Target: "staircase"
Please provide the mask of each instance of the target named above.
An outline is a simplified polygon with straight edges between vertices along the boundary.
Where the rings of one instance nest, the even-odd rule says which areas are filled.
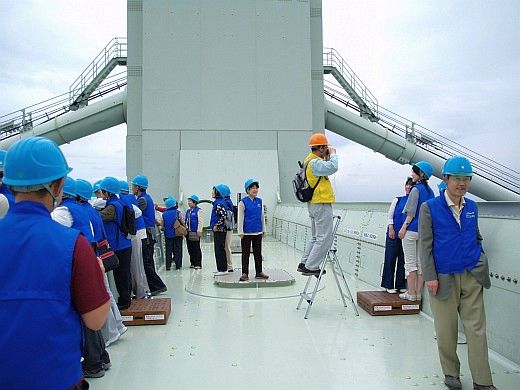
[[[87,67],[81,74],[72,84],[69,89],[69,100],[70,102],[69,109],[73,111],[88,104],[89,97],[99,86],[112,71],[118,65],[126,66],[127,60],[127,38],[116,37],[112,39]]]
[[[359,108],[361,116],[366,118],[373,122],[379,121],[378,114],[378,101],[359,78],[336,50],[332,48],[324,48],[323,57],[323,70],[324,74],[331,74],[352,99]]]

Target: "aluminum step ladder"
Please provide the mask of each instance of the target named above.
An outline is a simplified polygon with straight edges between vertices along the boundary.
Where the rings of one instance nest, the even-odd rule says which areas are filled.
[[[313,289],[312,294],[308,295],[308,290],[313,276],[309,276],[304,289],[300,294],[300,299],[297,308],[299,310],[304,300],[307,302],[308,306],[305,314],[304,319],[308,318],[310,311],[315,300],[326,265],[329,263],[345,308],[347,305],[347,300],[348,298],[351,302],[357,317],[359,313],[349,288],[342,268],[337,256],[337,231],[341,220],[341,216],[333,216],[333,238],[330,249],[320,265],[320,272]]]

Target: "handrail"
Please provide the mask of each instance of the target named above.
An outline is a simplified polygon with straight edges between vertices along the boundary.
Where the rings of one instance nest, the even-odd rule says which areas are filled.
[[[112,59],[119,58],[127,58],[127,37],[117,37],[110,40],[109,42],[71,85],[69,88],[69,105],[74,103],[75,100],[95,78],[101,70],[103,70]]]
[[[442,158],[447,159],[456,155],[463,155],[471,160],[475,173],[515,193],[520,193],[520,172],[514,170],[500,163],[486,157],[481,154],[443,136],[381,106],[379,106],[379,119],[378,124],[389,131],[401,136],[418,147]],[[343,90],[341,86],[327,80],[324,81],[325,94],[331,98],[339,101],[349,108],[358,111],[360,110],[352,103],[350,103],[350,97]]]
[[[377,98],[375,97],[342,57],[336,49],[332,48],[323,48],[323,66],[335,67],[349,83],[354,90],[364,101],[367,106],[372,110],[376,117],[378,116],[379,106]]]
[[[49,121],[70,111],[69,98],[69,91],[54,97],[13,112],[0,116],[0,140],[6,139],[16,135],[24,131],[30,130],[34,127]],[[104,96],[113,91],[118,90],[127,84],[126,70],[107,78],[94,92],[89,98],[89,101]]]

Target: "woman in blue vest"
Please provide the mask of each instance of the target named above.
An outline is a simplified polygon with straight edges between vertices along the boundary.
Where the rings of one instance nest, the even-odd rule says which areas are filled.
[[[212,188],[212,198],[214,198],[212,211],[210,221],[210,228],[212,229],[214,238],[214,248],[217,270],[216,275],[223,275],[227,274],[227,260],[225,248],[226,236],[228,229],[226,225],[227,211],[227,204],[224,199],[222,194],[225,193],[225,189],[220,183]]]
[[[478,226],[478,208],[475,202],[464,197],[470,186],[473,170],[468,158],[456,156],[447,160],[443,169],[444,181],[447,187],[439,196],[424,203],[420,209],[419,238],[420,257],[428,290],[430,294],[430,304],[437,336],[438,352],[446,386],[451,389],[461,389],[460,372],[460,363],[457,353],[457,340],[459,316],[462,323],[468,346],[468,359],[474,390],[495,389],[489,364],[483,291],[491,286],[489,272],[488,260],[482,248],[482,239]]]
[[[409,195],[403,213],[407,216],[398,234],[399,237],[402,241],[403,250],[405,259],[405,272],[407,279],[407,291],[399,295],[399,298],[412,301],[421,300],[423,281],[421,265],[419,259],[417,242],[418,238],[419,211],[422,203],[434,197],[433,191],[428,184],[428,180],[433,173],[433,167],[428,161],[420,161],[412,166],[412,178],[414,185]]]
[[[189,209],[186,211],[185,218],[188,234],[186,242],[191,264],[190,267],[200,271],[202,265],[202,254],[200,246],[200,239],[202,235],[203,219],[202,210],[198,207],[199,197],[194,194],[187,198]]]
[[[232,250],[231,245],[232,247],[233,226],[228,228],[226,236],[225,251],[226,251],[227,267],[228,272],[232,272],[234,271],[232,259]],[[226,204],[227,209],[234,215],[234,206],[233,202],[231,198],[231,191],[230,187],[225,184],[222,184],[224,190],[223,197]]]
[[[381,286],[385,288],[388,293],[394,294],[401,290],[406,291],[406,282],[404,266],[404,256],[401,239],[397,235],[401,228],[405,220],[406,216],[403,211],[413,184],[412,178],[408,177],[405,183],[405,196],[397,197],[393,199],[388,212],[388,225],[386,237],[385,252],[385,258]]]
[[[162,212],[162,220],[160,223],[164,230],[166,258],[166,271],[170,270],[173,261],[177,270],[182,269],[182,236],[177,236],[175,232],[174,224],[177,219],[184,226],[184,219],[181,212],[178,209],[178,204],[175,198],[168,197],[165,202],[166,211]]]
[[[132,282],[132,289],[136,298],[140,299],[149,298],[151,294],[144,268],[143,253],[142,242],[147,239],[146,227],[142,213],[137,204],[137,199],[134,194],[129,194],[129,186],[127,182],[123,180],[119,180],[120,186],[120,199],[129,207],[133,208],[135,216],[136,234],[129,237],[131,241],[132,245],[131,274]]]
[[[67,175],[63,189],[63,197],[60,205],[52,211],[51,215],[54,220],[65,226],[79,230],[91,244],[94,243],[94,239],[92,227],[87,211],[76,201],[76,187],[75,180]]]
[[[253,179],[247,179],[244,185],[244,188],[248,196],[244,197],[238,204],[238,233],[241,239],[242,259],[242,274],[239,280],[244,281],[249,280],[249,260],[251,248],[252,247],[255,264],[255,279],[268,279],[269,276],[262,271],[262,239],[265,234],[265,223],[262,199],[258,197],[259,183]]]
[[[144,219],[147,237],[142,240],[143,263],[146,276],[151,293],[154,296],[167,291],[167,287],[156,272],[154,258],[154,251],[156,239],[156,232],[155,209],[153,199],[147,192],[149,183],[148,178],[144,175],[136,175],[132,181],[132,193],[137,197],[137,204],[142,213]]]
[[[104,199],[106,199],[106,207],[99,212],[103,221],[109,244],[116,254],[119,260],[119,266],[113,270],[114,278],[117,290],[119,294],[118,301],[118,306],[121,311],[129,308],[131,303],[131,275],[130,271],[131,257],[131,250],[132,252],[131,242],[121,230],[123,215],[123,204],[118,197],[120,189],[119,181],[113,177],[106,177],[100,184],[100,188],[102,192]]]
[[[9,186],[16,200],[4,219],[0,220],[0,245],[1,251],[0,274],[0,349],[2,356],[0,367],[0,388],[5,389],[76,389],[85,388],[80,359],[82,355],[82,321],[88,329],[99,330],[105,321],[110,304],[108,295],[104,289],[102,264],[96,257],[91,245],[79,231],[63,226],[52,220],[50,213],[56,206],[61,196],[66,175],[71,171],[62,152],[53,141],[40,137],[27,137],[15,143],[9,148],[6,158],[4,184]]]

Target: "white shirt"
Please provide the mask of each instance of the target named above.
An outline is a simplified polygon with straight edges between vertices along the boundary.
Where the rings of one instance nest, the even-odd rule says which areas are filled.
[[[447,203],[450,208],[455,219],[459,225],[460,227],[460,216],[465,205],[465,198],[463,197],[461,198],[461,202],[460,206],[455,204],[448,195],[446,190],[445,192],[444,190],[444,195]]]
[[[2,219],[5,215],[7,212],[9,208],[9,203],[6,197],[2,194],[0,194],[0,219]]]

